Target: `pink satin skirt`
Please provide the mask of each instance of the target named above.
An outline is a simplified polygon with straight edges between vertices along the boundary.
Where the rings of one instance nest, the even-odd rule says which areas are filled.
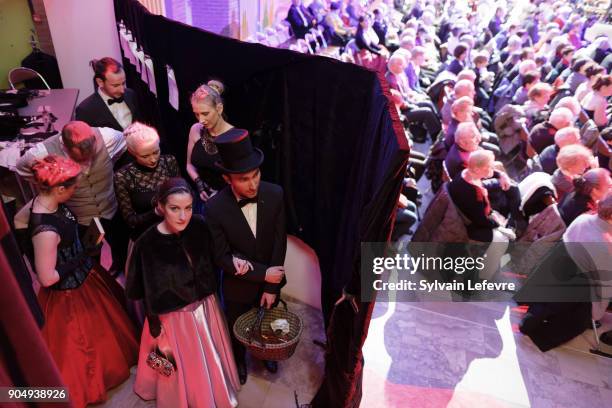
[[[149,332],[149,323],[145,320],[141,341],[136,379],[134,386],[135,393],[145,400],[156,399],[157,407],[188,408],[237,407],[237,395],[240,385],[226,322],[215,295],[211,295],[202,300],[191,304],[177,311],[160,315],[162,330],[160,336],[152,338]],[[162,376],[146,364],[147,355],[157,346],[166,356],[170,355],[176,363],[176,371],[169,377]]]

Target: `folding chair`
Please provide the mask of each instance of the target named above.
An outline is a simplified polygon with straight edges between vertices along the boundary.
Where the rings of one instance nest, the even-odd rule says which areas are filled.
[[[44,85],[47,89],[51,89],[46,81],[41,74],[34,70],[29,68],[23,67],[18,67],[10,70],[8,75],[8,79],[11,89],[17,89],[15,85],[22,84],[26,81],[34,79],[39,79]]]

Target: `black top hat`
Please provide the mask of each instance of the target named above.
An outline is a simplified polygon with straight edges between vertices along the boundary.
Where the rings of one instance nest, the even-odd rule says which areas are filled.
[[[215,138],[214,142],[218,149],[221,160],[214,164],[225,173],[245,173],[257,168],[262,164],[264,157],[263,152],[259,149],[253,147],[247,130],[235,128],[233,128]]]

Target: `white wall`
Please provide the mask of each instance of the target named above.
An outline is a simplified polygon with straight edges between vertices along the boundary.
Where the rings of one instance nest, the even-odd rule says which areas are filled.
[[[321,276],[318,258],[312,248],[296,237],[289,235],[288,240],[287,251],[284,265],[287,278],[287,285],[282,289],[282,293],[297,299],[317,309],[321,310]]]
[[[108,56],[121,60],[120,48],[115,23],[113,0],[44,0],[45,8],[64,88],[76,88],[80,89],[78,103],[93,92],[93,72],[89,64],[90,60]]]

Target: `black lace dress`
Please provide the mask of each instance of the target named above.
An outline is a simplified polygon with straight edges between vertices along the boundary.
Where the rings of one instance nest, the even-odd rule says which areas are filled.
[[[162,220],[155,214],[152,202],[159,185],[171,178],[180,176],[179,168],[176,159],[171,155],[162,155],[154,169],[142,166],[135,162],[129,164],[117,171],[114,177],[115,189],[121,214],[131,230],[130,238],[134,241],[151,226]]]
[[[117,296],[119,285],[86,254],[78,236],[78,225],[75,215],[61,203],[55,213],[31,213],[28,229],[31,237],[49,231],[57,233],[60,239],[57,249],[56,271],[60,274],[60,280],[51,286],[41,288],[38,297],[45,319],[42,334],[66,384],[70,390],[70,398],[75,407],[84,407],[89,404],[101,402],[106,399],[106,391],[124,382],[130,375],[130,367],[136,363],[138,348],[134,329]],[[32,261],[36,259],[32,250]]]
[[[227,185],[223,178],[220,170],[216,167],[215,163],[221,160],[216,146],[214,143],[214,138],[208,134],[207,130],[201,125],[199,125],[200,138],[196,142],[193,147],[191,155],[191,163],[196,169],[200,178],[206,185],[208,190],[212,189],[218,191]]]
[[[58,210],[54,213],[50,214],[44,213],[31,213],[29,224],[29,235],[33,237],[41,232],[50,231],[56,232],[61,238],[60,242],[57,249],[57,260],[56,269],[60,276],[60,280],[49,288],[56,290],[73,289],[77,288],[84,282],[95,263],[92,258],[86,254],[78,236],[78,224],[74,215],[65,205],[59,205]],[[34,259],[33,252],[33,248],[30,248],[30,259]]]

